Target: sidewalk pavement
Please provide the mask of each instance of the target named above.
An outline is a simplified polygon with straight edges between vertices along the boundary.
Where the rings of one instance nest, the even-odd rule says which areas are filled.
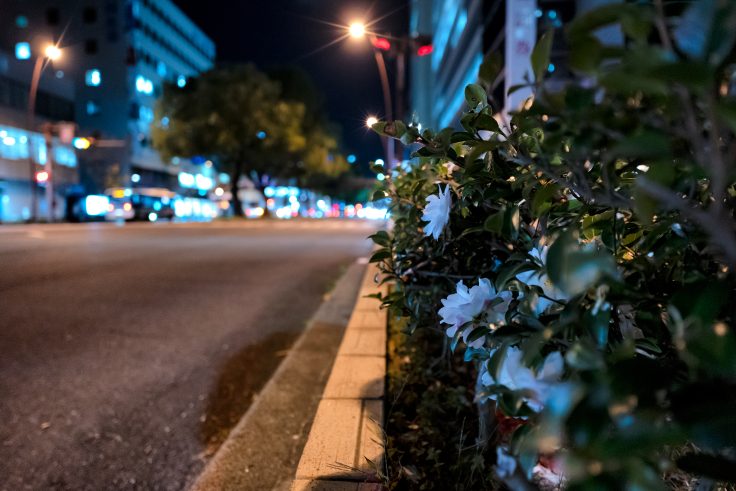
[[[318,310],[303,333],[256,400],[194,483],[189,491],[210,491],[289,490],[316,411],[359,291],[365,268],[365,261],[358,260],[350,266]]]

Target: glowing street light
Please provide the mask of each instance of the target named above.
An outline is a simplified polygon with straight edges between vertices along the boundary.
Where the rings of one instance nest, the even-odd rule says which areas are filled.
[[[50,60],[54,61],[58,60],[61,56],[61,51],[56,45],[52,44],[50,44],[45,48],[44,53],[46,57]]]
[[[32,75],[28,99],[27,116],[27,127],[31,132],[34,128],[34,115],[39,81],[43,70],[47,63],[60,59],[62,55],[61,49],[56,44],[50,44],[45,46],[43,52],[43,56],[39,55],[36,60]],[[46,161],[45,170],[42,174],[45,174],[46,190],[46,195],[48,214],[48,221],[52,222],[54,217],[53,196],[53,176],[52,171],[53,163],[52,154],[49,154]],[[29,183],[31,188],[31,221],[36,221],[37,207],[36,186],[38,179],[33,158],[33,152],[29,152],[28,156],[28,160],[30,175]]]
[[[364,37],[366,33],[366,29],[365,25],[361,22],[352,22],[349,27],[349,35],[354,38],[360,38]]]
[[[366,120],[366,125],[369,129],[373,128],[371,127],[380,121],[374,116],[368,116]]]

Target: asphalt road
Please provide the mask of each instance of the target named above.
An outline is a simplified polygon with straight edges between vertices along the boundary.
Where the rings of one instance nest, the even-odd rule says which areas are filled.
[[[246,222],[242,223],[180,224],[0,226],[0,490],[43,489],[106,490],[135,489],[184,489],[191,482],[277,366],[344,267],[371,251],[366,237],[376,224],[355,221]]]

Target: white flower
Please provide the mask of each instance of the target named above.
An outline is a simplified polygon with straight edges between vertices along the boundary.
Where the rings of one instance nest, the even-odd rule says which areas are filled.
[[[443,306],[438,312],[442,323],[450,325],[446,332],[449,337],[453,338],[460,327],[482,313],[486,311],[486,320],[490,323],[502,323],[511,297],[510,292],[497,293],[492,283],[487,278],[480,278],[478,284],[468,289],[461,280],[456,286],[456,293],[450,295],[441,301]],[[468,343],[468,337],[472,331],[473,327],[466,327],[462,333],[463,340],[472,348],[481,348],[485,342],[483,337]],[[500,298],[502,302],[494,302],[495,298]]]
[[[499,477],[503,479],[509,477],[515,473],[516,469],[516,461],[513,456],[509,455],[506,451],[499,446],[497,449],[496,472]]]
[[[564,369],[564,364],[562,356],[559,352],[550,353],[546,358],[540,370],[536,373],[522,363],[523,352],[517,347],[510,347],[505,354],[498,370],[498,376],[494,377],[489,371],[486,363],[482,370],[481,383],[486,386],[501,385],[513,391],[523,391],[527,393],[524,399],[530,409],[536,412],[541,411],[552,387],[560,380]],[[492,395],[488,397],[495,400],[496,396]]]
[[[529,254],[539,262],[544,268],[539,271],[528,271],[520,273],[516,276],[517,280],[530,286],[537,286],[541,288],[546,297],[538,297],[532,306],[536,315],[540,315],[550,307],[558,303],[552,300],[566,300],[567,296],[560,290],[555,287],[549,278],[546,273],[546,260],[549,247],[545,246],[540,249],[535,247]]]
[[[556,469],[551,469],[541,464],[536,464],[532,470],[533,480],[540,489],[562,489],[567,481],[564,474],[560,471],[556,471]]]
[[[439,195],[431,195],[426,199],[427,203],[423,213],[422,220],[429,223],[424,227],[424,234],[427,236],[433,236],[436,241],[449,221],[451,201],[450,186],[446,185],[444,192],[439,186]]]

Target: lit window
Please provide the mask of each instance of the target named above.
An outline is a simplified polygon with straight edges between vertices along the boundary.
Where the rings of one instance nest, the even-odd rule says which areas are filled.
[[[20,42],[15,45],[15,55],[18,60],[25,60],[30,59],[31,55],[31,50],[29,42]]]
[[[140,75],[137,75],[135,84],[137,91],[148,95],[152,95],[154,90],[152,81]]]
[[[100,113],[100,105],[93,101],[88,101],[86,105],[86,111],[88,115],[96,115]]]
[[[18,28],[26,28],[28,25],[28,19],[26,16],[22,15],[18,15],[15,20],[15,23]]]
[[[154,117],[154,112],[152,108],[145,106],[140,106],[139,109],[139,119],[145,122],[149,123],[153,121]]]
[[[179,88],[183,88],[186,86],[187,82],[186,78],[184,75],[180,75],[177,79],[177,85]]]
[[[96,87],[100,85],[102,80],[101,73],[99,69],[91,69],[86,71],[85,76],[85,82],[87,86]]]

